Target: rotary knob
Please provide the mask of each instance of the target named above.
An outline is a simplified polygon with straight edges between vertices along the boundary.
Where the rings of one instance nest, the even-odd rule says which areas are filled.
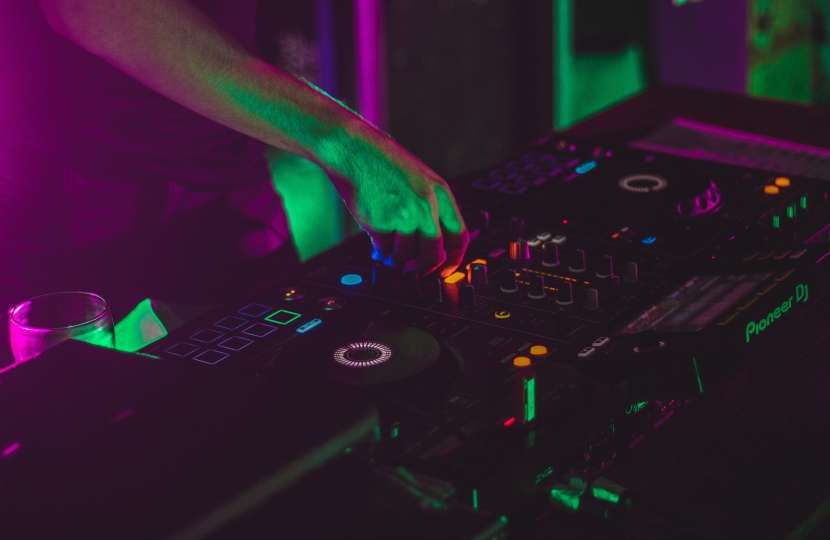
[[[585,300],[583,306],[587,310],[595,310],[599,308],[599,295],[598,290],[593,288],[588,288],[586,292]]]
[[[476,303],[475,289],[473,286],[465,284],[459,288],[459,302],[460,306],[465,307],[475,307]]]
[[[605,255],[599,267],[596,272],[597,277],[602,278],[606,278],[614,276],[613,263],[613,259],[611,255]]]
[[[551,242],[548,242],[542,245],[543,252],[543,256],[542,261],[543,266],[550,267],[558,266],[560,264],[559,257],[558,249],[558,245]]]
[[[626,267],[624,278],[625,283],[633,284],[638,282],[638,264],[635,262],[627,262]]]
[[[556,297],[556,303],[563,306],[573,304],[573,293],[572,286],[571,282],[564,282],[559,285]]]
[[[520,237],[524,235],[524,231],[525,225],[524,220],[520,218],[510,218],[508,224],[509,237],[513,238]]]
[[[488,269],[486,265],[478,263],[473,263],[470,267],[468,274],[468,282],[475,287],[482,287],[488,285]]]
[[[502,283],[500,289],[502,292],[509,293],[514,293],[518,291],[518,287],[517,276],[513,270],[508,269],[504,275],[502,279]]]
[[[584,272],[586,269],[585,250],[577,249],[575,254],[573,257],[571,265],[569,267],[569,271],[576,273]]]
[[[544,276],[538,275],[532,275],[530,279],[530,284],[528,292],[528,297],[532,299],[541,299],[545,297],[546,293],[545,294]]]
[[[510,242],[509,256],[511,260],[518,261],[525,261],[530,259],[530,250],[527,241],[522,239],[518,239]]]

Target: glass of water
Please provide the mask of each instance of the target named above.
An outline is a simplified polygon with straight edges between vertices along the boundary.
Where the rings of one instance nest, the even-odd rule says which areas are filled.
[[[115,346],[112,315],[108,303],[99,295],[87,292],[60,292],[39,296],[21,303],[9,309],[10,342],[15,363],[25,362],[51,347],[69,338],[111,348]]]

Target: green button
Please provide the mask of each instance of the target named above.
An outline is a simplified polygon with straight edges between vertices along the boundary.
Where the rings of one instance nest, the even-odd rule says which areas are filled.
[[[265,320],[281,325],[285,325],[290,323],[295,320],[301,316],[301,314],[285,310],[279,310],[265,318]]]

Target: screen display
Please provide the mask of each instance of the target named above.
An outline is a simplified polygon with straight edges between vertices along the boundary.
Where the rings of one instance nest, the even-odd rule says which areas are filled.
[[[751,293],[772,274],[767,273],[727,275],[696,276],[649,308],[628,324],[621,332],[629,334],[652,330],[664,332],[692,332],[702,330],[722,314],[736,305],[742,298]]]

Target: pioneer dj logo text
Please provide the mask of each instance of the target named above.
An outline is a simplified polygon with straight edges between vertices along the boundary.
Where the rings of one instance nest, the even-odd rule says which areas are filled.
[[[796,286],[795,296],[791,296],[780,305],[782,306],[777,307],[764,318],[756,322],[750,321],[747,325],[745,331],[746,343],[750,342],[751,336],[758,335],[793,307],[793,302],[806,302],[809,297],[808,284],[800,284]]]

